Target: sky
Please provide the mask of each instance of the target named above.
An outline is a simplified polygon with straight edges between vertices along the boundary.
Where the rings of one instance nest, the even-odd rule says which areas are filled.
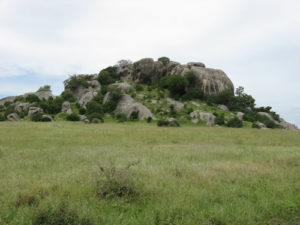
[[[236,87],[243,86],[246,93],[255,97],[257,106],[270,106],[286,120],[300,126],[300,0],[294,0],[140,0],[53,0],[49,1],[33,0],[0,0],[0,98],[35,91],[41,86],[47,84],[51,85],[54,94],[59,95],[63,90],[63,80],[74,74],[83,74],[98,73],[101,69],[113,64],[122,59],[129,59],[133,61],[148,57],[156,59],[162,56],[167,56],[172,60],[184,64],[191,61],[197,61],[205,63],[207,67],[221,69],[227,74]]]

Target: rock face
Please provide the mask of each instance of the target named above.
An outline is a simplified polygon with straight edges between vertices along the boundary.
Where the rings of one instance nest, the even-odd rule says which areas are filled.
[[[269,113],[263,112],[258,112],[259,115],[265,116],[271,120],[277,125],[278,125],[287,130],[299,130],[298,127],[293,124],[286,122],[284,119],[280,118],[280,122],[276,121]]]
[[[222,110],[227,111],[229,111],[228,107],[225,105],[218,105],[217,107]]]
[[[122,82],[120,83],[114,83],[108,86],[111,87],[116,87],[120,89],[124,92],[134,89],[132,88],[134,87],[126,82]]]
[[[126,94],[124,94],[119,101],[116,108],[114,112],[115,114],[120,113],[125,114],[129,119],[129,117],[133,111],[139,111],[139,112],[138,116],[139,120],[147,119],[145,118],[151,117],[154,119],[155,119],[154,115],[152,113],[147,107],[140,103],[135,101],[132,97]]]
[[[38,113],[43,113],[43,110],[41,108],[37,107],[30,107],[28,113],[28,117],[32,117],[34,115]]]
[[[237,112],[237,115],[236,115],[239,120],[243,120],[244,113],[242,112]]]
[[[204,67],[204,63],[203,65],[195,63],[190,64],[190,63],[186,65],[178,65],[172,68],[168,73],[170,75],[178,74],[183,75],[191,71],[195,74],[198,79],[196,86],[200,88],[204,91],[205,94],[212,95],[216,95],[222,91],[226,89],[230,89],[233,94],[234,90],[234,87],[232,82],[222,70],[219,70],[207,68]]]
[[[66,101],[62,103],[62,110],[60,111],[67,113],[67,114],[71,114],[72,112],[71,106],[70,102]]]
[[[20,113],[23,112],[24,112],[29,108],[30,104],[31,103],[24,103],[18,102],[15,104],[15,108],[16,112]]]
[[[162,63],[158,61],[154,61],[154,60],[150,58],[146,58],[138,61],[133,64],[134,73],[132,75],[132,80],[134,81],[138,81],[142,83],[150,84],[151,83],[156,82],[162,77],[163,77],[165,71],[163,70],[165,69],[163,64]]]
[[[212,113],[204,112],[197,110],[195,111],[194,111],[190,113],[190,117],[193,119],[193,123],[197,123],[198,118],[199,119],[203,121],[205,121],[207,126],[211,126],[215,124],[215,118],[216,118]]]
[[[40,100],[44,99],[48,100],[51,96],[53,99],[54,95],[53,97],[52,92],[51,90],[47,90],[43,91],[39,91],[35,93],[34,94],[38,96]]]
[[[159,61],[155,61],[150,58],[145,58],[134,63],[126,65],[119,69],[118,74],[123,80],[130,80],[147,84],[151,83],[156,82],[164,76],[177,74],[184,75],[188,72],[192,71],[198,79],[196,86],[202,89],[205,94],[216,95],[226,89],[230,89],[233,93],[234,87],[231,81],[223,71],[214,69],[206,68],[204,64],[200,62],[191,62],[185,65],[175,62],[171,62],[164,64]]]
[[[171,98],[167,98],[166,101],[167,99],[168,104],[173,105],[174,105],[175,109],[178,110],[184,108],[184,104]]]
[[[9,121],[20,121],[20,116],[19,118],[18,114],[14,113],[12,113],[8,115],[7,118]]]
[[[88,86],[86,87],[82,86],[84,85],[79,85],[77,88],[73,89],[65,89],[72,92],[73,97],[77,100],[82,107],[85,107],[87,103],[93,99],[93,97],[97,95],[97,94],[101,89],[101,84],[96,80],[89,80],[91,81],[87,81]],[[95,79],[95,76],[94,77]]]

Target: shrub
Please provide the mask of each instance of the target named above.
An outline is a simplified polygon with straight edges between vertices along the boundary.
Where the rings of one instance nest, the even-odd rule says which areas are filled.
[[[121,89],[120,89],[116,87],[113,87],[109,88],[109,90],[110,100],[103,105],[103,109],[105,113],[113,112],[115,109],[122,95],[122,93]]]
[[[115,114],[117,115],[115,116],[118,121],[119,122],[123,122],[127,121],[127,119],[126,115],[122,113],[117,113],[119,114]]]
[[[151,123],[152,119],[152,117],[149,117],[145,120],[147,120],[147,123]]]
[[[75,98],[73,96],[71,91],[65,90],[67,91],[63,91],[61,95],[61,96],[64,101],[75,102]]]
[[[260,129],[260,127],[257,123],[253,123],[252,126],[252,128]]]
[[[187,79],[189,83],[189,88],[194,88],[198,82],[198,78],[197,77],[194,73],[193,71],[190,71],[184,74],[184,75]]]
[[[70,78],[64,81],[64,84],[65,88],[73,90],[79,87],[80,86],[86,87],[87,89],[88,85],[88,82],[86,81],[91,80],[91,76],[83,75],[72,75],[74,76],[70,76]]]
[[[277,126],[274,121],[273,121],[266,116],[262,115],[257,114],[259,115],[257,115],[257,120],[262,123],[266,125],[267,128],[271,128],[272,129],[277,127]]]
[[[245,93],[244,92],[244,88],[242,87],[240,87],[236,89],[236,95],[237,95],[234,99],[230,108],[232,109],[232,110],[245,112],[247,110],[253,111],[253,110],[255,106],[255,100],[252,96]]]
[[[15,102],[25,102],[25,98],[23,96],[19,96],[15,98],[14,101]]]
[[[64,201],[57,206],[52,206],[48,205],[47,207],[43,208],[39,208],[35,213],[33,219],[33,225],[92,225],[92,223],[90,219],[85,217],[81,217],[79,216],[77,211],[70,209],[70,208]]]
[[[98,112],[94,112],[90,114],[87,116],[87,117],[89,121],[93,121],[93,119],[97,119],[101,121],[102,123],[103,121],[103,117],[102,119],[103,116],[104,115]]]
[[[136,91],[139,91],[137,92],[142,91],[144,90],[144,88],[141,84],[137,83],[135,86]]]
[[[68,121],[79,121],[80,120],[80,116],[79,118],[78,114],[74,113],[70,114],[66,117],[67,122]]]
[[[61,112],[62,104],[64,101],[65,100],[61,97],[56,97],[55,99],[51,98],[47,99],[49,100],[44,100],[40,102],[40,106],[44,111],[45,113],[52,114],[56,114],[60,112]]]
[[[175,108],[174,104],[171,104],[169,107],[169,111],[170,111],[169,115],[173,117],[175,117],[177,114],[177,112]]]
[[[38,89],[38,93],[40,91],[51,91],[51,86],[49,85],[45,85],[43,86]]]
[[[35,122],[39,122],[43,121],[43,114],[41,113],[38,113],[34,114],[31,118],[31,120]]]
[[[114,101],[111,100],[107,102],[103,105],[103,109],[104,113],[109,113],[114,111],[117,105],[117,103],[118,102]]]
[[[138,196],[140,192],[138,190],[137,186],[134,181],[132,176],[129,172],[129,169],[133,166],[137,164],[137,162],[129,164],[125,167],[121,168],[117,168],[113,165],[104,167],[102,166],[99,167],[99,171],[98,176],[96,187],[96,192],[99,197],[106,198],[111,198],[115,197],[122,198],[127,197],[132,198]]]
[[[204,97],[204,92],[199,88],[189,88],[187,92],[183,97],[184,100],[201,99],[205,98]]]
[[[232,91],[230,89],[226,89],[222,91],[216,96],[215,101],[218,104],[222,104],[227,106],[231,106],[234,99],[234,97]]]
[[[25,101],[31,103],[38,102],[36,103],[40,102],[40,100],[37,95],[31,94],[30,94],[25,97]]]
[[[163,64],[164,65],[168,64],[170,61],[171,60],[167,57],[162,57],[158,58],[158,61],[162,62]]]
[[[242,126],[242,121],[236,117],[234,117],[234,118],[228,121],[227,126],[230,127],[241,128]]]
[[[89,101],[91,102],[87,103],[86,108],[87,108],[86,112],[88,115],[94,113],[104,114],[103,113],[103,108],[101,104],[97,102],[93,101]]]
[[[162,120],[158,120],[157,125],[157,126],[161,127],[162,126],[168,126],[169,124],[170,123],[166,120],[160,119]]]
[[[225,120],[224,113],[220,114],[219,113],[216,117],[215,122],[216,124],[221,126],[225,124]]]
[[[6,119],[3,113],[0,113],[0,121],[5,121]]]
[[[251,112],[253,111],[246,110],[244,116],[243,115],[243,120],[248,121],[253,123],[253,122],[257,121],[257,113],[255,112]]]
[[[139,112],[137,109],[136,111],[132,111],[129,117],[129,120],[134,121],[139,119]]]
[[[170,75],[172,76],[163,77],[160,81],[160,86],[163,88],[167,88],[170,92],[171,96],[175,98],[178,98],[182,96],[186,93],[186,87],[187,87],[189,83],[187,79],[183,76],[179,75]]]
[[[84,115],[86,113],[86,109],[82,107],[79,108],[79,113],[80,115]]]
[[[109,67],[100,71],[98,77],[98,81],[99,81],[101,85],[108,85],[115,82],[117,79],[118,81],[117,72],[117,68],[115,67]]]
[[[7,106],[4,113],[4,116],[6,119],[8,115],[15,112],[15,110],[13,106],[12,105],[8,105],[10,106]]]

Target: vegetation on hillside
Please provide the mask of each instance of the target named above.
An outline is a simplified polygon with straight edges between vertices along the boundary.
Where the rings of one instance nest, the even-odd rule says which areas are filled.
[[[124,91],[110,85],[116,82],[122,82],[117,70],[133,62],[126,60],[120,60],[117,65],[108,67],[100,71],[98,75],[75,75],[71,76],[64,82],[65,88],[61,95],[54,98],[42,99],[35,94],[17,97],[14,102],[8,102],[0,107],[0,121],[7,120],[7,116],[11,113],[17,113],[21,118],[26,119],[28,111],[15,111],[15,104],[19,102],[27,102],[33,107],[38,107],[42,109],[44,114],[51,115],[56,120],[65,119],[71,121],[77,121],[80,115],[90,121],[97,119],[103,121],[106,116],[112,117],[117,121],[137,120],[128,117],[124,120],[123,116],[115,115],[114,111],[123,93],[128,94],[137,101],[148,107],[157,119],[163,121],[170,117],[174,118],[182,124],[191,124],[191,120],[190,113],[196,110],[212,113],[215,117],[215,124],[220,126],[239,127],[243,126],[256,128],[261,126],[261,124],[269,128],[279,128],[280,116],[274,112],[270,106],[264,107],[256,107],[254,98],[250,95],[245,93],[243,87],[238,87],[234,94],[232,90],[226,89],[215,95],[207,95],[200,87],[198,78],[192,71],[188,72],[182,76],[176,74],[163,76],[157,83],[145,84],[132,81],[128,81],[134,88],[130,90]],[[79,104],[78,97],[74,98],[74,93],[81,88],[89,88],[90,81],[99,81],[101,88],[91,101],[86,104]],[[61,113],[62,105],[66,101],[71,103],[73,114],[67,117]],[[162,57],[157,60],[166,66],[171,60],[166,57]],[[45,91],[51,89],[50,85],[45,85],[37,91]],[[109,93],[109,100],[104,102],[104,96]],[[238,112],[242,112],[244,117],[236,117]],[[184,107],[179,107],[175,104],[183,104]],[[264,112],[271,116],[262,115],[261,112]],[[225,105],[229,111],[224,110]],[[202,120],[199,125],[204,124]],[[171,102],[169,98],[173,99]]]

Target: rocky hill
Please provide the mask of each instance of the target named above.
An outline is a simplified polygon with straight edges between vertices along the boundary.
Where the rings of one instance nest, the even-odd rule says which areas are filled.
[[[204,63],[192,62],[185,65],[171,61],[166,57],[162,57],[155,61],[149,57],[133,63],[127,60],[120,60],[117,65],[108,67],[102,70],[98,74],[86,75],[74,75],[64,81],[65,89],[60,96],[53,96],[49,86],[41,87],[37,92],[29,93],[19,96],[5,98],[0,100],[0,121],[8,120],[13,121],[27,120],[36,121],[45,121],[61,120],[76,121],[81,120],[87,123],[99,123],[108,120],[114,120],[119,122],[145,120],[150,123],[156,120],[159,126],[179,126],[179,124],[189,124],[212,126],[249,127],[265,129],[272,128],[279,128],[291,130],[297,130],[296,126],[286,122],[268,107],[255,108],[255,101],[252,96],[245,93],[243,88],[239,87],[234,94],[234,85],[223,71],[204,67]]]

